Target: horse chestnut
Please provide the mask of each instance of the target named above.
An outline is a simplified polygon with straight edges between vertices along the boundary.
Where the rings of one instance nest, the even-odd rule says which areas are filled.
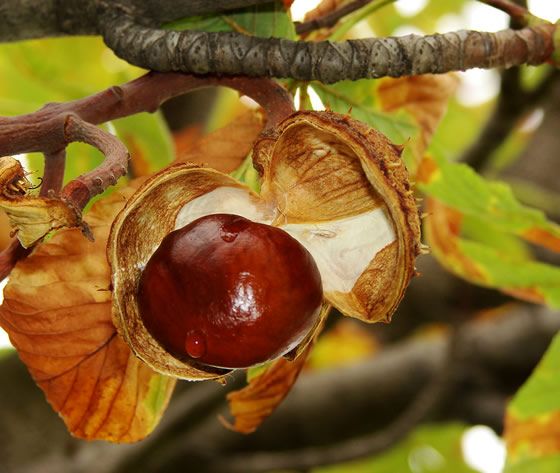
[[[137,296],[140,315],[147,329],[163,348],[177,358],[219,368],[243,368],[266,362],[284,355],[297,346],[312,328],[320,311],[322,299],[322,285],[319,271],[311,254],[295,239],[279,228],[254,222],[240,216],[227,214],[214,214],[202,217],[167,235],[148,261],[139,281]]]

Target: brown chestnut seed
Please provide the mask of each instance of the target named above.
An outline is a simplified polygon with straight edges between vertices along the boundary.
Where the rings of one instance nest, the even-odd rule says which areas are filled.
[[[287,353],[298,345],[312,328],[319,313],[322,300],[322,285],[319,271],[311,254],[295,239],[279,228],[254,222],[240,216],[228,214],[215,214],[202,217],[167,235],[149,260],[140,278],[137,295],[140,315],[147,329],[163,348],[178,359],[193,360],[200,364],[224,368],[243,368],[270,361]]]

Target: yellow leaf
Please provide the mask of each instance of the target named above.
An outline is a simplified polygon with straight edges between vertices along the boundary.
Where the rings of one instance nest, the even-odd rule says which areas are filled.
[[[112,220],[132,190],[116,192],[93,205],[90,215],[97,241],[89,243],[77,229],[62,230],[25,260],[19,263],[12,272],[4,293],[4,302],[0,309],[0,324],[8,333],[22,360],[54,409],[62,417],[72,435],[90,440],[101,439],[116,442],[139,441],[151,432],[159,420],[169,400],[175,381],[154,372],[137,358],[118,335],[111,319],[110,271],[105,254],[106,242]]]

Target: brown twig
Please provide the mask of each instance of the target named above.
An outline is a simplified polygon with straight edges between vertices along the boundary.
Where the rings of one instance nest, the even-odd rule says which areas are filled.
[[[47,197],[50,191],[57,193],[59,193],[62,187],[63,183],[66,158],[66,149],[63,148],[59,150],[51,153],[45,152],[44,155],[44,161],[45,165],[43,175],[40,193],[40,197]]]
[[[267,129],[271,129],[294,111],[292,96],[281,86],[272,80],[241,77],[206,77],[177,73],[163,73],[152,72],[120,86],[114,86],[86,98],[64,103],[49,103],[36,112],[12,117],[0,117],[0,156],[32,152],[45,152],[45,172],[40,196],[47,196],[49,190],[60,191],[63,179],[66,146],[72,141],[81,141],[96,147],[106,155],[106,160],[97,168],[67,183],[61,195],[78,208],[82,210],[92,197],[100,193],[126,173],[129,155],[123,144],[110,134],[94,125],[145,111],[154,112],[166,100],[189,91],[204,87],[221,86],[233,88],[249,96],[262,105],[267,114]],[[29,252],[20,247],[18,242],[14,242],[0,256],[0,280],[7,276],[17,261],[25,257]]]
[[[361,8],[371,2],[373,0],[355,0],[353,1],[319,16],[307,21],[294,23],[296,32],[299,35],[318,29],[325,27],[332,27],[343,17]]]
[[[23,115],[8,117],[0,117],[0,156],[23,153],[59,150],[68,145],[64,130],[67,118],[71,114],[94,125],[142,112],[154,112],[164,102],[172,97],[200,88],[221,86],[233,88],[253,98],[266,110],[268,118],[267,126],[272,127],[295,110],[289,93],[277,83],[268,79],[262,79],[242,77],[208,77],[177,73],[164,73],[150,72],[140,78],[119,86],[113,86],[103,91],[85,98],[69,102],[48,104],[38,111]]]
[[[82,210],[91,198],[105,191],[108,187],[117,183],[118,179],[126,174],[130,155],[124,144],[113,135],[73,115],[69,115],[66,120],[65,132],[68,142],[73,142],[77,141],[89,144],[100,150],[105,156],[104,162],[93,170],[69,182],[62,191],[61,196],[75,205]]]
[[[223,86],[235,89],[251,97],[263,106],[267,114],[267,129],[273,128],[295,110],[291,95],[276,82],[266,79],[255,79],[243,77],[205,77],[176,73],[161,73],[151,72],[131,82],[110,88],[89,97],[66,103],[48,104],[39,111],[15,117],[0,117],[0,155],[6,155],[49,150],[59,150],[47,154],[47,183],[43,186],[46,190],[50,188],[57,189],[61,179],[60,168],[62,150],[72,141],[83,141],[99,148],[109,159],[98,168],[68,184],[64,192],[65,196],[82,209],[90,198],[106,189],[110,185],[115,184],[117,179],[126,173],[128,154],[122,144],[112,136],[93,125],[145,111],[154,111],[167,99],[194,89],[215,86]],[[54,170],[53,156],[60,156],[56,164],[59,168]]]
[[[7,248],[0,252],[0,281],[7,277],[17,262],[26,257],[31,253],[31,249],[27,249],[23,248],[18,240],[14,239]]]

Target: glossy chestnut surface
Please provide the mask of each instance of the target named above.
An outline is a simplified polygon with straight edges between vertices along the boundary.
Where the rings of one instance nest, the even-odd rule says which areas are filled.
[[[147,264],[140,279],[137,293],[140,315],[148,331],[169,353],[178,358],[216,367],[231,368],[248,367],[280,357],[297,346],[314,325],[322,303],[322,287],[320,274],[311,254],[295,239],[279,228],[254,222],[236,215],[216,214],[200,218],[166,236]]]

